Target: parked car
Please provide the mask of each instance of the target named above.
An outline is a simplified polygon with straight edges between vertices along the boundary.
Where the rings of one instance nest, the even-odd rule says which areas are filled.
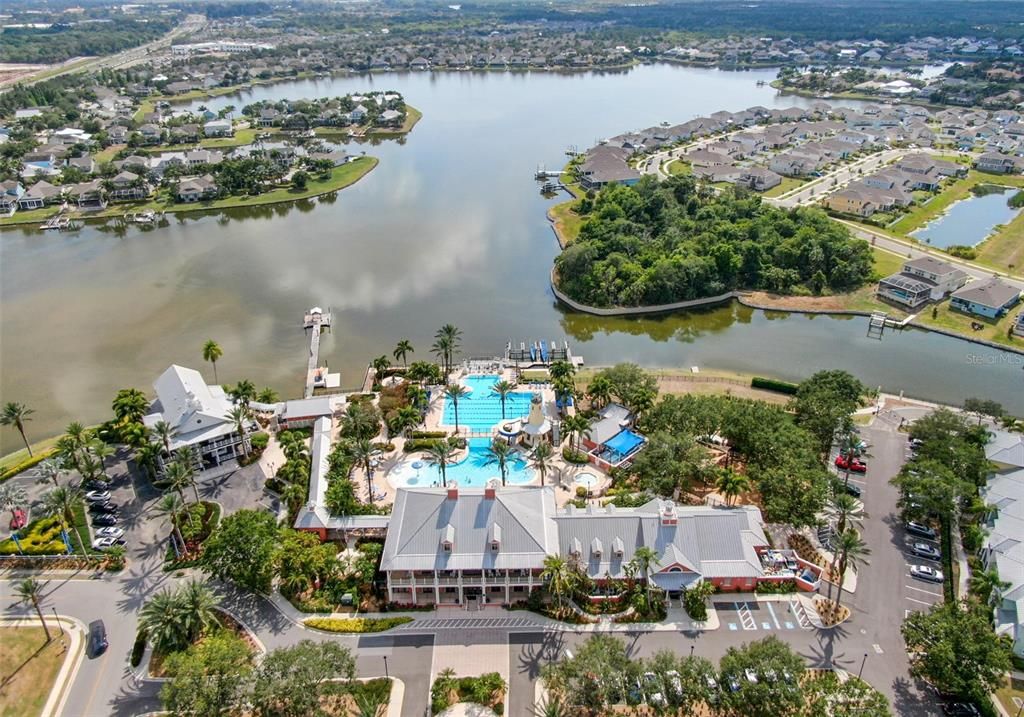
[[[96,536],[99,537],[122,538],[124,534],[124,530],[117,527],[102,527],[95,531]]]
[[[927,559],[937,561],[941,559],[941,553],[938,548],[926,543],[919,542],[912,544],[911,551],[913,555]]]
[[[19,530],[27,525],[27,516],[25,512],[22,508],[15,508],[12,512],[12,517],[10,523],[10,530],[14,531]]]
[[[759,680],[757,674],[753,669],[747,668],[744,672],[745,679],[752,684],[757,684]]]
[[[95,526],[116,526],[118,522],[117,518],[114,514],[106,513],[101,513],[92,516],[92,524]]]
[[[677,699],[682,696],[683,692],[681,677],[678,671],[674,670],[668,670],[665,674],[668,692],[672,695],[672,697]]]
[[[107,649],[108,645],[107,635],[104,624],[102,620],[95,620],[90,623],[89,627],[88,652],[90,657],[95,657],[101,654]]]
[[[940,583],[944,581],[944,577],[941,571],[929,566],[919,565],[915,565],[910,568],[911,575],[916,578],[931,582]]]
[[[100,537],[92,541],[92,548],[95,550],[102,550],[119,545],[123,545],[125,542],[123,538],[105,537]]]
[[[924,441],[922,439],[914,438],[909,439],[909,447],[915,451],[919,449],[924,445]]]
[[[105,481],[97,479],[91,479],[83,482],[82,487],[89,491],[106,491],[109,487],[109,483]]]
[[[95,514],[98,513],[116,513],[118,509],[115,503],[108,501],[103,502],[93,503],[89,505],[89,511]]]
[[[94,503],[106,502],[110,500],[111,496],[110,492],[107,490],[90,490],[85,495],[85,499],[87,502]]]
[[[961,702],[948,702],[943,704],[942,709],[944,714],[950,717],[980,717],[980,712],[974,704]]]
[[[905,527],[908,533],[922,537],[931,539],[935,539],[937,535],[935,530],[924,524],[916,521],[908,521]]]
[[[858,473],[866,473],[868,466],[857,458],[849,459],[847,456],[841,455],[835,459],[835,466],[840,469]]]
[[[862,491],[861,487],[854,483],[850,482],[845,482],[842,487],[845,492],[859,499],[862,495]]]

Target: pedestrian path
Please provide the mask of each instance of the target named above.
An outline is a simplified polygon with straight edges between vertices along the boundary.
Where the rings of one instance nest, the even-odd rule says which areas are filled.
[[[458,630],[487,628],[491,629],[500,628],[542,628],[547,625],[529,617],[495,617],[491,618],[453,618],[431,619],[418,619],[411,623],[408,623],[397,629],[407,631],[415,631]]]
[[[814,627],[804,605],[797,598],[784,601],[753,601],[749,600],[727,601],[715,600],[714,606],[722,626],[729,631],[769,631],[808,630]]]

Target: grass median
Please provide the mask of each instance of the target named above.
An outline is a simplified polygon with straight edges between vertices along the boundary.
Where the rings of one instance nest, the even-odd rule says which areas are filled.
[[[3,645],[0,655],[0,712],[5,717],[35,717],[43,712],[43,708],[54,686],[57,675],[67,654],[58,638],[47,641],[43,627],[2,627],[0,631],[0,641]],[[51,628],[54,635],[57,631]]]

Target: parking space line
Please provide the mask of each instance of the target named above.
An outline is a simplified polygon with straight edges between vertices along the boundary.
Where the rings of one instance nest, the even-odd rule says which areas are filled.
[[[776,629],[780,629],[781,626],[777,617],[774,610],[771,602],[764,603],[765,604],[774,623]]]
[[[928,606],[932,606],[934,604],[929,602],[928,602],[909,597],[906,597],[907,600],[920,604]]]
[[[938,597],[942,597],[942,593],[933,591],[927,590],[909,585],[905,585],[906,588],[912,590],[919,592],[925,593],[930,595]]]

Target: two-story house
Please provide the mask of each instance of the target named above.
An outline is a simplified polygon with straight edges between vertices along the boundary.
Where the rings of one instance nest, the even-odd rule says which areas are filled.
[[[938,301],[961,288],[969,278],[966,273],[952,265],[929,256],[925,256],[906,261],[900,272],[880,280],[877,290],[879,298],[913,309],[932,301]]]

